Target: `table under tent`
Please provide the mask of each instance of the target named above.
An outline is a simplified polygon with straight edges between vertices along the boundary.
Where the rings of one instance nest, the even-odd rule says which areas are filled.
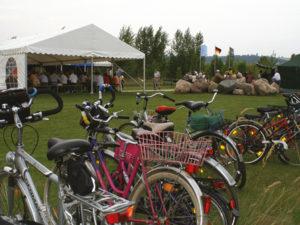
[[[143,87],[145,91],[145,54],[136,49],[94,25],[92,24],[80,28],[69,30],[64,29],[57,33],[48,35],[39,35],[23,38],[14,38],[0,44],[0,89],[7,89],[7,82],[14,82],[14,87],[27,88],[27,65],[37,65],[41,66],[50,65],[67,65],[81,63],[90,63],[91,67],[91,93],[94,93],[93,84],[93,66],[95,62],[102,61],[109,61],[116,62],[119,60],[143,60]]]

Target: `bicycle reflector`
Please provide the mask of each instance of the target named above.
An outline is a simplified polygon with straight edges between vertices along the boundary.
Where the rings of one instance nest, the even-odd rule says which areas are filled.
[[[109,224],[113,224],[125,222],[129,221],[129,219],[133,216],[133,212],[134,206],[132,206],[128,208],[125,212],[121,213],[112,213],[105,216],[106,222]]]
[[[187,164],[185,168],[185,171],[190,174],[190,175],[198,172],[199,167],[195,165],[189,164]]]
[[[211,207],[212,203],[211,198],[212,197],[206,196],[204,198],[204,212],[207,216],[209,214]]]

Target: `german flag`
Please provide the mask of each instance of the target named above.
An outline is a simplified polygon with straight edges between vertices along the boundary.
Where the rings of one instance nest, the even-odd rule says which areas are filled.
[[[215,46],[215,55],[220,55],[220,54],[222,50],[219,48]]]

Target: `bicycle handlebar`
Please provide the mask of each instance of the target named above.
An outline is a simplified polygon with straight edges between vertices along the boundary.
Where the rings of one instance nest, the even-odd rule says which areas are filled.
[[[159,95],[159,96],[163,96],[162,97],[169,100],[170,101],[174,102],[176,101],[172,98],[168,96],[163,93],[159,92],[157,92],[151,95],[147,95],[146,93],[137,93],[136,96],[136,102],[138,105],[140,101],[138,100],[143,99],[147,100],[149,99]]]
[[[24,110],[31,107],[32,104],[35,97],[41,94],[44,94],[52,96],[55,100],[57,104],[57,107],[53,109],[43,111],[39,111],[31,114],[25,118],[26,122],[33,122],[41,120],[43,117],[52,115],[56,114],[62,110],[63,108],[63,102],[60,96],[57,94],[49,90],[40,90],[33,88],[28,90],[29,101],[24,103],[20,106],[12,106],[8,107],[8,105],[4,104],[1,106],[0,110],[0,114],[18,113],[19,111]],[[9,122],[4,120],[0,122],[2,126],[8,123]]]

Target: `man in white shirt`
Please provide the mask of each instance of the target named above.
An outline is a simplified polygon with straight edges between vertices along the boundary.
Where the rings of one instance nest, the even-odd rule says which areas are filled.
[[[60,80],[59,76],[55,73],[54,73],[50,75],[50,80],[52,84],[57,84]]]
[[[73,72],[69,77],[69,80],[71,84],[77,84],[78,80],[78,76]]]
[[[61,84],[66,85],[68,84],[68,77],[64,74],[62,73],[60,77],[60,80]]]
[[[44,74],[46,73],[42,73],[39,77],[40,83],[43,85],[47,85],[49,82],[48,77]]]
[[[154,88],[154,90],[159,89],[160,89],[160,72],[158,71],[157,70],[154,74],[153,82]]]
[[[279,86],[281,83],[281,77],[277,69],[276,68],[274,76],[272,77],[272,81],[278,84]]]

